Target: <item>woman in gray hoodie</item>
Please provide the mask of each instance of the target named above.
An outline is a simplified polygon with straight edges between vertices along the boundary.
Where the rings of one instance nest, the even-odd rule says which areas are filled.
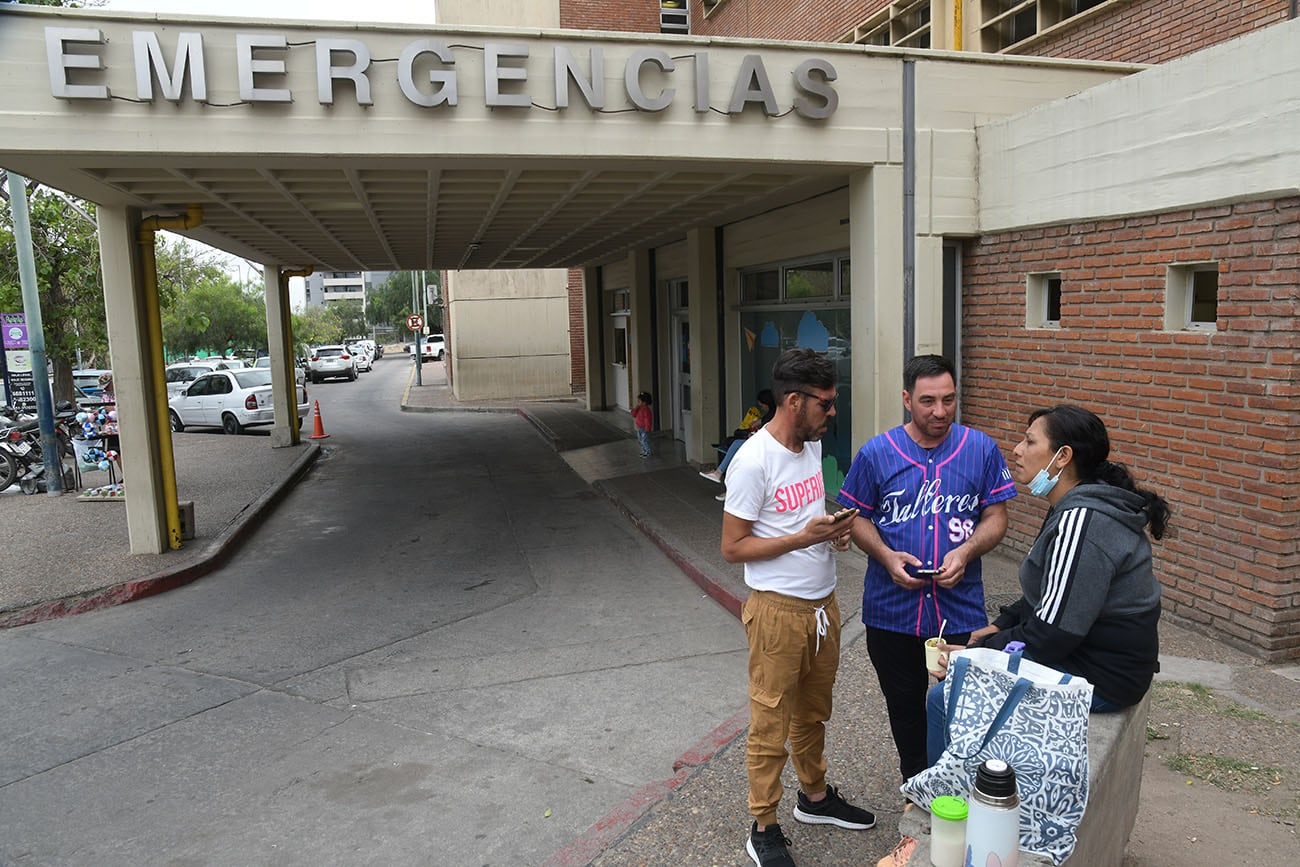
[[[971,633],[970,646],[1004,649],[1011,641],[1023,642],[1026,658],[1085,678],[1094,685],[1092,711],[1115,712],[1141,701],[1158,669],[1158,622],[1160,614],[1160,588],[1152,568],[1152,554],[1147,532],[1158,541],[1164,535],[1170,513],[1166,501],[1155,492],[1137,487],[1127,468],[1108,460],[1110,445],[1105,425],[1093,412],[1070,404],[1032,412],[1025,437],[1014,449],[1013,477],[1035,495],[1047,498],[1051,508],[1019,572],[1023,598],[1002,610],[992,625]],[[942,684],[936,684],[927,695],[927,747],[930,764],[936,763],[944,748],[946,722]],[[961,648],[943,645],[945,652]]]
[[[992,625],[973,634],[971,645],[1002,649],[1011,641],[1023,641],[1027,658],[1087,678],[1094,686],[1094,711],[1117,711],[1141,701],[1158,669],[1158,622],[1160,614],[1160,588],[1152,568],[1152,553],[1146,530],[1155,540],[1163,537],[1169,516],[1168,504],[1160,495],[1136,486],[1127,468],[1108,460],[1111,445],[1105,426],[1095,414],[1078,406],[1061,405],[1031,413],[1025,439],[1014,449],[1013,477],[1051,504],[1044,523],[1019,572],[1023,598],[1003,609]]]

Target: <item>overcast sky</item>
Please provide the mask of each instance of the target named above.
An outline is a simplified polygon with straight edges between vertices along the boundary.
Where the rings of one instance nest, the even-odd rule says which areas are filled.
[[[435,7],[434,0],[218,0],[108,0],[102,8],[121,11],[169,12],[200,16],[245,17],[249,18],[328,20],[358,22],[427,24],[434,23]]]

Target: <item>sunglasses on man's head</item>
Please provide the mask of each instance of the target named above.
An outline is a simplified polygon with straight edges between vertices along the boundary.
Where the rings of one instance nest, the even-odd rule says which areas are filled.
[[[831,409],[835,406],[837,400],[837,396],[829,398],[822,398],[814,394],[798,389],[786,393],[797,393],[810,398],[819,405],[824,413],[829,413]]]

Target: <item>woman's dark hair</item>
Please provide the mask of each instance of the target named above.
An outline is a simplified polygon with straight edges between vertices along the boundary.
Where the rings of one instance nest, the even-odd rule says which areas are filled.
[[[652,397],[649,392],[643,391],[638,394],[638,399],[645,403],[647,405],[652,405],[653,403]]]
[[[1127,468],[1109,460],[1110,444],[1108,434],[1102,420],[1092,412],[1079,406],[1062,404],[1046,409],[1037,410],[1029,415],[1029,425],[1042,418],[1051,448],[1055,451],[1067,445],[1073,450],[1073,459],[1079,483],[1101,482],[1136,493],[1145,500],[1144,508],[1153,538],[1160,539],[1164,535],[1170,514],[1167,502],[1156,492],[1138,487]]]
[[[800,391],[806,387],[829,389],[835,388],[837,384],[837,372],[834,363],[824,355],[813,350],[804,348],[795,348],[783,352],[774,363],[772,374],[773,393],[778,396],[776,400],[783,400],[786,394]]]

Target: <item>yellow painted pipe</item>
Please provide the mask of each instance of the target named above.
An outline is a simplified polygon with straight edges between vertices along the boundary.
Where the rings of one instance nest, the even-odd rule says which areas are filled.
[[[181,531],[175,469],[167,402],[165,362],[158,291],[155,241],[156,231],[194,228],[202,223],[202,208],[191,205],[184,217],[150,217],[142,220],[138,231],[145,296],[144,300],[150,344],[150,366],[152,390],[154,399],[154,418],[160,450],[160,463],[169,547],[174,550],[182,547]]]
[[[958,51],[963,50],[963,32],[964,28],[963,17],[963,6],[964,0],[954,0],[954,37],[953,50]]]

